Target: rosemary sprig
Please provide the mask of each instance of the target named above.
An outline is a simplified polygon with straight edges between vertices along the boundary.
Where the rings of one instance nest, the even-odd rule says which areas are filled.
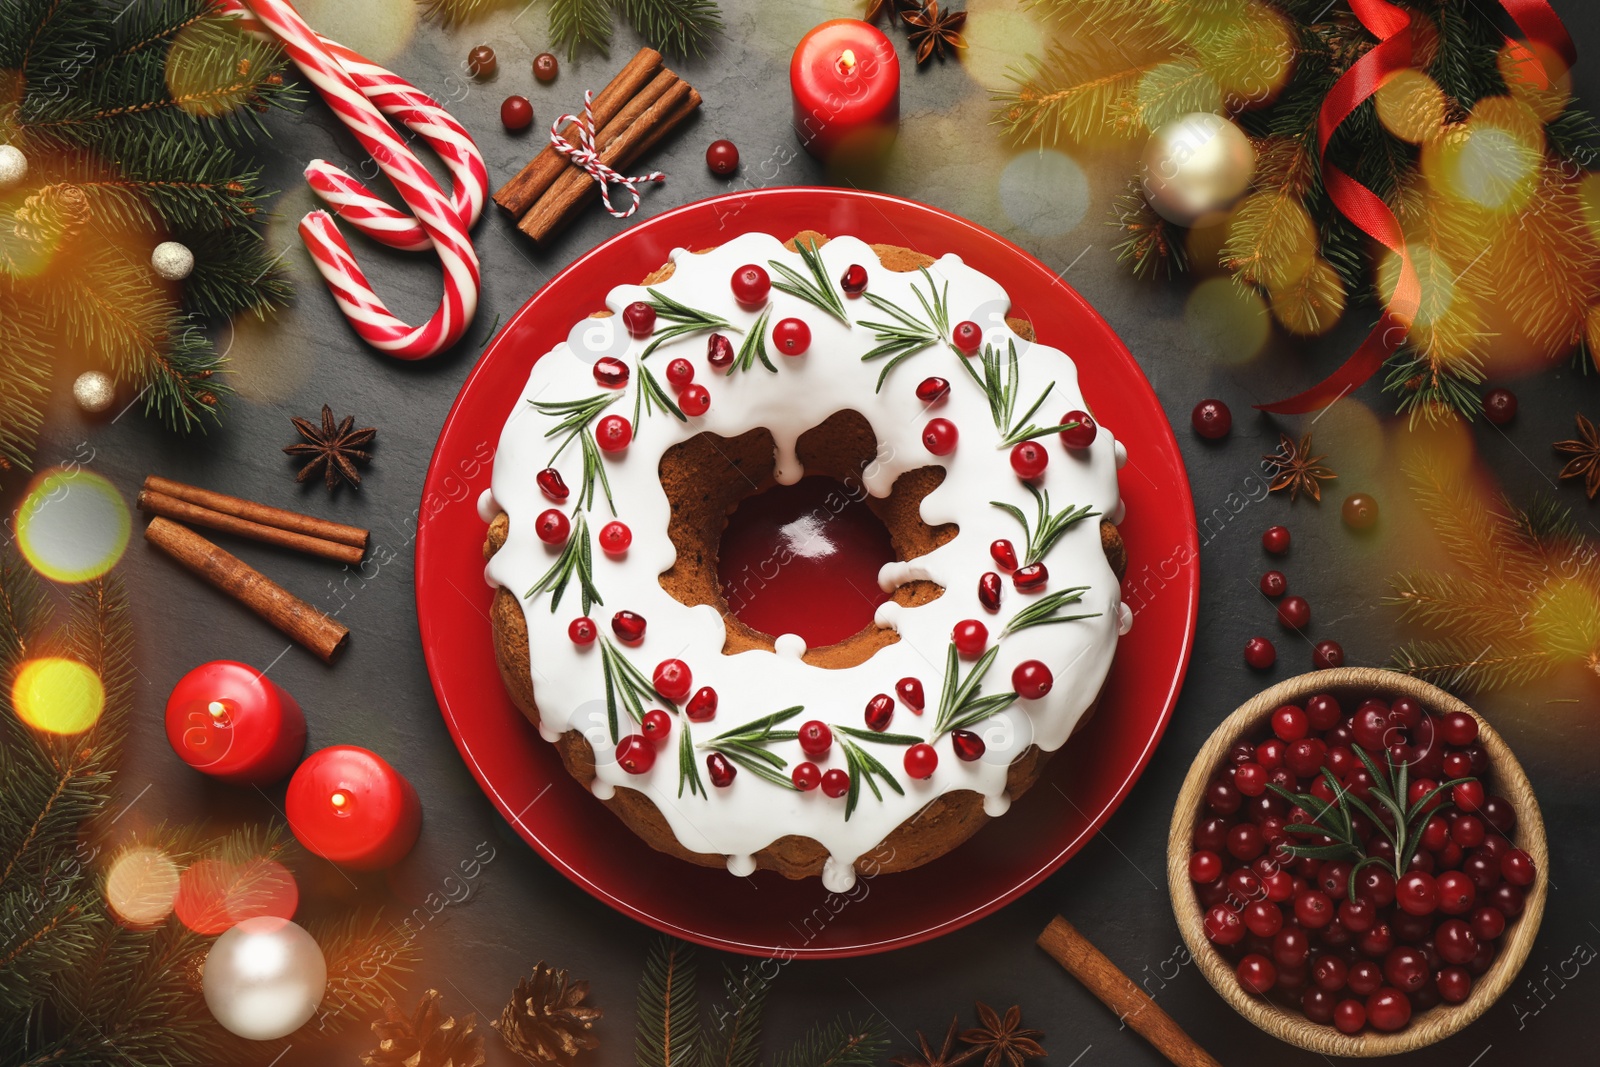
[[[599,414],[619,398],[619,393],[602,393],[585,399],[570,401],[529,401],[542,414],[560,417],[560,421],[544,434],[546,438],[561,437],[550,461],[551,466],[573,439],[579,439],[583,460],[582,480],[575,506],[587,510],[592,509],[596,480],[601,484],[613,517],[616,510],[604,464],[590,427]]]
[[[992,500],[992,505],[1007,512],[1023,526],[1027,544],[1024,566],[1040,562],[1058,540],[1071,526],[1084,519],[1098,514],[1088,505],[1069,507],[1062,512],[1054,513],[1050,512],[1048,492],[1037,488],[1030,483],[1024,482],[1024,486],[1033,495],[1036,505],[1036,520],[1031,524],[1022,510],[1011,504]]]
[[[737,328],[718,316],[689,307],[651,287],[648,291],[651,298],[648,302],[655,311],[658,320],[671,324],[656,331],[639,358],[641,362],[662,345],[677,338],[704,331],[722,329],[738,332]]]
[[[769,371],[777,374],[777,368],[768,356],[766,345],[767,325],[771,312],[770,305],[761,311],[756,321],[742,342],[734,360],[725,371],[725,375],[731,375],[736,371],[750,371],[757,360]]]
[[[645,362],[648,352],[640,356],[635,369],[635,400],[633,423],[636,433],[641,426],[641,414],[651,414],[658,410],[672,415],[682,422],[687,422],[687,418],[679,406],[664,389]]]
[[[875,798],[880,801],[884,798],[877,782],[878,777],[899,795],[904,795],[904,790],[888,769],[869,753],[850,740],[841,740],[840,744],[846,758],[846,766],[849,776],[849,786],[846,799],[845,820],[848,821],[856,808],[860,797],[860,787],[863,782],[870,788]]]
[[[1353,860],[1347,888],[1352,899],[1356,895],[1357,874],[1367,866],[1380,866],[1397,880],[1407,870],[1420,842],[1422,828],[1435,809],[1431,807],[1436,797],[1460,784],[1476,780],[1471,777],[1454,778],[1438,785],[1414,803],[1407,806],[1409,764],[1395,762],[1386,750],[1384,756],[1387,767],[1382,770],[1360,745],[1351,746],[1372,777],[1371,797],[1390,815],[1391,827],[1374,809],[1349,790],[1327,767],[1321,768],[1321,774],[1334,793],[1334,801],[1324,801],[1310,794],[1294,794],[1274,783],[1268,783],[1270,789],[1311,815],[1311,823],[1291,823],[1284,828],[1291,834],[1321,835],[1331,839],[1329,844],[1301,844],[1290,841],[1285,847],[1293,857]],[[1356,813],[1365,816],[1393,847],[1393,861],[1368,854],[1353,824]]]
[[[985,344],[979,359],[981,372],[974,370],[970,359],[961,359],[960,364],[985,393],[994,423],[1002,436],[997,448],[1009,448],[1026,441],[1055,434],[1079,426],[1077,421],[1040,428],[1030,421],[1052,392],[1055,382],[1049,383],[1027,411],[1018,419],[1013,417],[1020,381],[1019,360],[1014,339],[1007,341],[1008,354],[1003,366],[1001,356],[991,345]]]
[[[865,295],[866,300],[893,320],[888,322],[861,320],[860,325],[872,330],[877,346],[860,357],[865,362],[890,357],[879,376],[875,391],[881,391],[889,372],[905,360],[948,337],[948,281],[942,291],[936,288],[931,274],[924,267],[921,272],[928,282],[930,296],[925,296],[912,282],[912,290],[927,317],[926,321],[917,318],[905,310],[870,292]]]
[[[1061,615],[1057,614],[1064,605],[1079,602],[1088,587],[1075,587],[1050,593],[1017,612],[1006,624],[1000,633],[1001,638],[1034,626],[1071,622],[1100,616],[1098,612],[1072,615]]]
[[[593,581],[593,566],[592,547],[583,510],[574,509],[570,537],[552,567],[523,595],[526,600],[539,592],[552,591],[550,611],[554,613],[566,588],[575,573],[579,579],[582,613],[587,615],[592,605],[604,603]]]
[[[691,796],[709,797],[699,772],[687,719],[680,721],[680,740],[678,748],[679,778],[678,797],[682,797],[686,784]]]
[[[798,733],[792,730],[777,730],[777,726],[802,713],[804,706],[792,706],[723,733],[697,746],[699,750],[719,752],[738,766],[768,781],[786,788],[794,788],[792,780],[781,772],[788,762],[766,747],[770,744],[797,739]]]
[[[981,682],[999,654],[998,644],[987,650],[977,661],[964,679],[960,675],[960,665],[957,651],[953,641],[948,649],[943,686],[934,728],[935,737],[950,731],[966,728],[992,716],[1007,707],[1018,698],[1016,691],[983,695]]]
[[[676,710],[674,706],[656,693],[653,684],[609,639],[601,636],[599,640],[608,714],[608,724],[613,742],[619,739],[619,702],[635,723],[642,723],[645,701],[661,701]]]
[[[803,244],[799,244],[796,249],[809,273],[809,278],[778,260],[769,260],[769,264],[782,280],[772,282],[773,288],[808,302],[847,325],[849,321],[840,292],[823,264],[816,242],[812,239]]]
[[[907,746],[921,743],[923,739],[914,735],[871,731],[859,728],[835,724],[830,727],[835,732],[865,741],[902,746]]]

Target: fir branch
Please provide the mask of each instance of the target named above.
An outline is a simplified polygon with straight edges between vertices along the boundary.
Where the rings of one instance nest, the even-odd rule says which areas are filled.
[[[992,646],[978,659],[965,678],[961,677],[958,653],[952,641],[948,649],[942,690],[932,736],[937,737],[954,730],[967,728],[1002,711],[1017,699],[1018,693],[1010,692],[982,695],[982,680],[999,654],[999,645]]]
[[[777,373],[777,368],[769,358],[766,345],[767,326],[771,311],[769,304],[761,312],[742,342],[734,360],[725,371],[725,375],[731,375],[736,371],[750,371],[758,360],[769,372]]]
[[[1413,429],[1420,420],[1432,425],[1447,423],[1457,418],[1471,419],[1482,413],[1482,398],[1478,387],[1486,379],[1476,356],[1445,361],[1430,358],[1414,347],[1403,346],[1385,364],[1383,391],[1397,397],[1397,410],[1408,417],[1408,423]]]
[[[1080,602],[1088,587],[1075,587],[1050,593],[1017,612],[1005,625],[1001,632],[1002,638],[1035,626],[1066,623],[1100,616],[1099,612],[1065,615],[1058,614],[1067,605]]]
[[[589,46],[603,54],[608,54],[612,30],[611,12],[607,0],[550,0],[549,15],[549,35],[554,47],[565,49],[568,60],[574,59],[582,46]]]
[[[603,604],[603,599],[594,583],[592,547],[584,511],[575,508],[572,517],[570,536],[555,561],[539,580],[524,595],[524,599],[530,599],[540,592],[552,593],[550,611],[555,612],[566,589],[574,575],[578,578],[582,614],[587,615],[594,604]]]
[[[758,970],[747,966],[737,970],[730,964],[724,964],[723,982],[725,1001],[712,1012],[713,1024],[706,1032],[698,1067],[758,1067],[764,1011],[771,984],[768,978]]]
[[[1076,523],[1099,514],[1089,505],[1068,508],[1059,512],[1051,512],[1048,491],[1040,489],[1025,481],[1024,486],[1033,497],[1036,505],[1036,519],[1031,523],[1023,511],[1014,505],[999,501],[991,501],[992,505],[1008,513],[1023,526],[1026,541],[1025,565],[1041,562],[1060,537]]]
[[[0,271],[0,394],[8,399],[0,408],[0,473],[15,467],[30,470],[29,460],[43,424],[43,406],[49,391],[50,366],[55,353],[52,335],[44,310],[33,300],[18,298],[23,295],[13,288],[5,274]]]
[[[1104,132],[1132,137],[1145,131],[1134,118],[1141,79],[1174,56],[1174,41],[1153,19],[1141,25],[1122,23],[1115,28],[1117,48],[1101,48],[1099,40],[1054,43],[1044,57],[1027,56],[1024,63],[1007,72],[1012,86],[990,94],[995,107],[993,121],[1010,140],[1051,146],[1063,139],[1079,141]]]
[[[883,796],[878,784],[879,779],[897,794],[904,795],[903,789],[890,771],[877,759],[851,740],[840,740],[839,744],[844,752],[849,780],[844,816],[847,822],[858,805],[861,785],[865,783],[881,803]]]
[[[403,984],[402,977],[414,969],[421,955],[414,933],[405,926],[386,921],[382,913],[376,910],[369,913],[351,912],[331,921],[307,921],[306,927],[322,949],[327,965],[327,986],[316,1019],[318,1033],[333,1035],[354,1021],[361,1021],[381,1009],[384,1000],[397,996]]]
[[[700,56],[713,37],[722,31],[721,11],[714,0],[617,0],[620,11],[634,29],[652,46],[663,52],[680,56]]]
[[[887,1027],[876,1015],[859,1024],[849,1017],[826,1024],[816,1024],[786,1053],[779,1055],[774,1061],[774,1067],[871,1067],[879,1061],[888,1046]]]
[[[700,1054],[700,1024],[695,977],[695,965],[692,950],[683,942],[660,937],[651,945],[639,987],[636,1012],[638,1018],[636,1057],[639,1067],[695,1067]]]
[[[681,337],[711,330],[741,331],[722,318],[685,305],[653,288],[648,290],[650,297],[649,304],[655,312],[658,319],[672,324],[664,328],[656,330],[640,356],[642,362],[660,346]]]
[[[849,322],[842,296],[823,263],[815,240],[811,239],[795,246],[810,277],[804,275],[779,260],[769,260],[769,265],[781,278],[772,282],[772,288],[804,300],[848,326]]]
[[[676,710],[675,706],[656,693],[653,683],[606,637],[600,635],[599,639],[610,735],[614,744],[620,739],[620,718],[618,710],[619,701],[635,724],[642,723],[646,702],[661,701]]]
[[[1187,254],[1182,229],[1156,213],[1143,193],[1141,181],[1136,176],[1114,201],[1114,218],[1108,222],[1121,233],[1122,239],[1112,247],[1120,263],[1125,264],[1136,278],[1151,279],[1159,275],[1169,279],[1188,270]]]

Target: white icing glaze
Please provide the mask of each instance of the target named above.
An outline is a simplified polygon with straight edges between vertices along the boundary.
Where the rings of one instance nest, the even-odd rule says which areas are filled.
[[[727,376],[706,364],[706,332],[663,343],[649,361],[660,379],[670,358],[687,357],[713,398],[709,412],[684,424],[664,413],[644,416],[627,451],[604,458],[619,517],[634,533],[631,550],[619,560],[594,551],[594,580],[604,602],[590,612],[607,638],[614,611],[637,611],[649,624],[639,647],[616,646],[648,678],[661,659],[680,658],[691,666],[694,688],[710,684],[720,696],[715,721],[692,724],[679,714],[650,772],[634,776],[617,765],[604,719],[604,684],[598,647],[578,648],[566,633],[581,607],[575,580],[553,614],[547,592],[523,599],[541,734],[548,739],[581,728],[596,752],[595,796],[608,798],[619,785],[641,791],[660,809],[680,842],[696,852],[722,854],[732,874],[749,875],[756,852],[788,833],[814,838],[828,850],[823,885],[839,893],[854,884],[854,862],[930,801],[952,790],[976,790],[990,816],[1007,810],[1007,765],[1031,743],[1051,752],[1064,744],[1106,679],[1118,638],[1131,622],[1092,518],[1072,526],[1046,556],[1051,589],[1088,586],[1075,612],[1099,612],[1094,619],[1024,629],[1005,638],[982,691],[1005,692],[1016,664],[1041,659],[1054,673],[1054,688],[1039,700],[1020,700],[975,728],[989,746],[982,760],[958,760],[947,735],[934,740],[939,765],[930,779],[914,780],[903,771],[903,747],[861,741],[900,781],[904,796],[884,787],[881,802],[867,788],[848,822],[843,799],[783,788],[741,769],[731,787],[713,787],[697,752],[709,796],[679,795],[677,733],[688,728],[695,743],[796,703],[807,708],[786,729],[812,718],[861,729],[866,702],[908,675],[921,679],[929,708],[920,717],[898,702],[890,731],[928,738],[934,724],[952,626],[963,618],[981,619],[994,640],[1009,617],[1040,595],[1019,593],[1005,580],[1000,612],[989,616],[976,600],[977,578],[995,567],[987,549],[997,537],[1024,546],[1025,532],[990,500],[1012,502],[1032,519],[1036,504],[1011,469],[984,396],[946,344],[928,347],[892,371],[881,393],[873,392],[882,364],[858,359],[875,343],[866,327],[844,325],[811,304],[773,289],[769,326],[788,316],[803,318],[813,333],[807,354],[785,358],[768,342],[777,375],[759,366]],[[900,639],[853,668],[833,671],[803,663],[804,640],[790,633],[777,637],[775,650],[724,655],[725,627],[716,607],[681,605],[657,581],[676,559],[657,465],[665,449],[704,430],[732,438],[758,426],[773,432],[777,481],[791,484],[804,474],[793,448],[800,434],[845,408],[863,413],[876,433],[880,454],[861,474],[868,493],[885,497],[901,473],[938,462],[948,475],[920,504],[925,523],[959,523],[959,536],[917,560],[885,564],[879,582],[887,591],[912,578],[932,579],[947,591],[931,603],[908,609],[889,601],[876,609],[876,623],[897,630]],[[483,512],[496,505],[510,516],[508,539],[485,570],[490,581],[521,595],[535,585],[560,552],[536,538],[532,520],[551,505],[534,482],[555,449],[544,433],[556,422],[529,402],[588,398],[599,393],[583,343],[597,321],[580,318],[566,341],[537,362],[502,435]],[[946,254],[929,271],[941,289],[947,281],[950,323],[973,318],[1001,351],[1012,341],[1020,353],[1019,415],[1052,380],[1056,384],[1035,419],[1041,426],[1084,404],[1074,363],[1060,350],[1022,340],[1003,323],[1008,300],[1001,285]],[[742,264],[781,260],[804,274],[803,262],[770,235],[746,234],[703,254],[673,251],[674,274],[654,289],[747,331],[757,316],[735,302],[728,280]],[[1127,451],[1103,425],[1090,449],[1070,453],[1048,436],[1050,463],[1040,481],[1055,510],[1089,503],[1099,515],[1122,515],[1116,477]],[[868,268],[870,292],[902,308],[921,310],[910,286],[927,287],[922,274],[888,271],[866,243],[841,236],[820,249],[830,278],[857,262]],[[934,415],[954,421],[961,437],[953,454],[935,458],[921,444],[922,427]],[[607,411],[631,417],[641,340],[608,348],[633,369],[626,395]],[[950,397],[930,411],[914,396],[917,383],[932,374],[951,381]],[[621,285],[606,297],[613,329],[628,303],[649,298],[642,286]],[[582,457],[575,443],[555,463],[577,498]],[[887,317],[861,299],[845,298],[852,319]],[[790,740],[770,746],[791,767],[806,758]],[[589,522],[592,536],[612,515],[599,494]],[[838,732],[822,769],[845,766]]]

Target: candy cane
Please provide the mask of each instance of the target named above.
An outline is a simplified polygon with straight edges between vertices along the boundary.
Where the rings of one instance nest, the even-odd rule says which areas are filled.
[[[482,204],[487,184],[480,156],[467,133],[435,103],[407,83],[342,46],[321,39],[285,0],[223,0],[223,9],[240,8],[247,29],[268,32],[282,43],[287,53],[396,188],[412,215],[425,246],[398,219],[400,213],[375,207],[379,202],[353,178],[320,160],[307,167],[307,176],[336,209],[350,213],[352,224],[394,247],[432,247],[440,258],[446,279],[439,308],[425,324],[413,328],[393,315],[373,291],[330,215],[320,210],[309,213],[300,223],[300,235],[342,312],[362,338],[386,353],[408,359],[429,357],[457,341],[476,310],[480,283],[479,266],[467,229]],[[386,120],[378,101],[437,149],[457,176],[455,198],[448,197]]]

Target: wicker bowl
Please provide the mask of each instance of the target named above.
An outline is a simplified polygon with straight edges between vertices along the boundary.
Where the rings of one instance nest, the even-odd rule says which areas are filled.
[[[1398,672],[1369,668],[1341,668],[1302,674],[1271,687],[1237,709],[1214,732],[1193,763],[1178,798],[1169,836],[1168,875],[1171,899],[1183,939],[1206,979],[1241,1015],[1279,1039],[1328,1056],[1371,1057],[1403,1053],[1438,1042],[1479,1018],[1510,986],[1533,946],[1545,906],[1549,857],[1543,822],[1527,777],[1501,736],[1466,704],[1437,687]],[[1477,979],[1467,1000],[1457,1005],[1441,1004],[1414,1016],[1406,1028],[1391,1034],[1368,1030],[1351,1036],[1242,990],[1233,969],[1204,934],[1203,912],[1187,870],[1193,834],[1202,815],[1204,791],[1210,778],[1221,768],[1233,743],[1262,731],[1272,711],[1284,704],[1300,704],[1316,693],[1329,693],[1345,703],[1373,694],[1390,701],[1404,695],[1439,713],[1462,711],[1474,715],[1480,726],[1480,741],[1490,758],[1492,792],[1508,800],[1517,817],[1513,843],[1530,854],[1539,874],[1527,893],[1524,911],[1501,938],[1501,950],[1487,972]]]

